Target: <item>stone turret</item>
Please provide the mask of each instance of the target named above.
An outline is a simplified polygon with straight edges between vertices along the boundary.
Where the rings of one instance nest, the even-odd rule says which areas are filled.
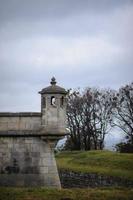
[[[39,92],[41,95],[41,107],[42,119],[41,123],[42,127],[42,132],[46,135],[51,135],[62,136],[66,134],[67,133],[66,126],[66,104],[67,100],[66,99],[67,91],[63,88],[57,85],[56,86],[56,81],[54,77],[51,80],[51,85],[43,89]]]
[[[57,141],[65,135],[67,134],[66,125],[66,97],[67,93],[65,89],[56,85],[56,81],[54,77],[51,80],[51,85],[43,89],[39,92],[41,95],[41,112],[32,112],[10,113],[12,112],[5,113],[1,112],[0,115],[0,186],[38,186],[53,187],[60,188],[60,182],[56,165],[53,148]]]

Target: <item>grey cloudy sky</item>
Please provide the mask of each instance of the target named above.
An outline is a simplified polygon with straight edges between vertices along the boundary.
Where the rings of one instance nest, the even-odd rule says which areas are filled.
[[[40,111],[40,97],[38,91],[49,84],[50,79],[54,74],[59,84],[67,88],[71,88],[93,86],[119,88],[120,86],[133,81],[133,0],[47,0],[0,0],[0,111]]]

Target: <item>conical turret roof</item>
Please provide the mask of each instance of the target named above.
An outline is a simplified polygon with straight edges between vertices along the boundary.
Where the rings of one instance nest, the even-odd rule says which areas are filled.
[[[52,77],[50,84],[51,82],[51,85],[47,87],[42,89],[39,93],[42,94],[67,94],[67,91],[63,88],[57,85],[56,84],[56,80],[54,76],[53,79]]]

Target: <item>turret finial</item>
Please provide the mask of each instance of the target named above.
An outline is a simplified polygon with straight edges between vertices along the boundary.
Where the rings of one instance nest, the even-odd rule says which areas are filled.
[[[52,77],[51,82],[50,81],[51,85],[56,85],[56,81],[55,77]]]

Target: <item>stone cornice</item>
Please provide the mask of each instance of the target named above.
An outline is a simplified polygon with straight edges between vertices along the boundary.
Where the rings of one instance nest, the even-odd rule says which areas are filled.
[[[16,113],[12,112],[0,112],[0,117],[41,117],[41,112],[14,112]]]

